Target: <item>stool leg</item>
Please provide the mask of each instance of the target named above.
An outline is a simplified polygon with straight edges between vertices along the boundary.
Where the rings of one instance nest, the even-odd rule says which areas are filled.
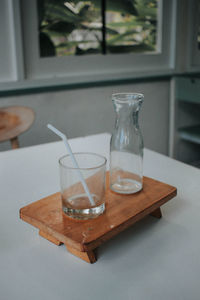
[[[97,261],[96,256],[93,250],[86,252],[81,252],[77,250],[66,244],[65,244],[68,251],[72,254],[76,256],[89,263],[95,263]]]
[[[158,208],[150,214],[152,216],[159,219],[160,218],[162,217],[162,213],[160,208]]]
[[[10,140],[11,141],[11,145],[12,149],[16,149],[19,148],[19,144],[18,137],[16,137]]]

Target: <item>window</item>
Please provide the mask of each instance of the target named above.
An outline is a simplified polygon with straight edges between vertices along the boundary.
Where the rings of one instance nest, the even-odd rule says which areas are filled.
[[[157,40],[158,34],[159,20],[158,16],[160,0],[122,1],[111,0],[107,1],[103,0],[89,1],[64,1],[38,0],[37,7],[40,54],[40,57],[73,55],[130,53],[135,52],[158,52],[158,45]]]
[[[159,40],[158,33],[158,29],[162,25],[158,23],[162,20],[158,17],[161,13],[160,9],[160,5],[161,1],[157,0],[142,0],[138,1],[120,1],[121,7],[116,7],[116,1],[108,1],[108,5],[106,7],[106,23],[105,27],[106,35],[106,52],[111,54],[128,53],[143,53],[158,52],[160,51],[158,41]]]
[[[0,54],[0,90],[5,90],[17,88],[46,86],[103,81],[111,81],[117,79],[127,79],[136,77],[165,75],[186,71],[186,60],[189,70],[199,70],[200,62],[200,52],[197,41],[198,31],[197,25],[199,21],[198,0],[184,1],[170,0],[71,0],[0,0],[0,37],[1,41]],[[183,9],[185,18],[179,27],[181,11]],[[186,39],[182,38],[179,46],[180,36],[186,35]],[[181,59],[176,58],[182,50]],[[181,71],[176,66],[183,65]],[[187,41],[187,45],[183,42]]]
[[[148,1],[145,2],[158,3],[158,8],[156,12],[158,26],[156,32],[157,32],[156,47],[157,51],[148,51],[136,53],[118,53],[114,55],[108,52],[106,55],[92,54],[86,56],[80,55],[76,55],[55,57],[40,57],[41,49],[38,38],[37,5],[37,1],[33,1],[22,0],[23,8],[22,15],[24,32],[26,67],[26,74],[29,79],[54,78],[54,81],[61,77],[67,82],[73,82],[97,80],[101,80],[133,77],[140,72],[158,72],[164,70],[168,70],[172,67],[170,58],[171,46],[170,39],[172,34],[171,29],[174,21],[169,22],[169,18],[173,18],[173,1],[159,0],[158,2]],[[116,22],[117,17],[117,13],[114,11],[112,16],[107,9],[107,26],[114,31],[125,29],[118,24],[127,23],[126,14],[121,14],[121,19]],[[110,33],[112,31],[107,31],[107,41],[115,39],[115,44],[113,41],[112,49],[119,47],[128,49],[129,45],[125,44],[124,48],[122,42],[130,42],[127,40],[128,34],[119,32],[118,37],[125,36],[121,41],[121,45],[117,42],[117,38]],[[136,1],[131,0],[129,1],[122,1],[122,3],[135,3]],[[143,26],[139,25],[136,28],[141,31]],[[147,35],[149,39],[155,40],[155,38]],[[137,4],[145,1],[137,0]],[[138,34],[137,40],[143,35]],[[111,0],[107,0],[106,3],[112,2]],[[133,22],[132,18],[129,22]],[[128,32],[131,31],[129,27]]]
[[[95,1],[63,1],[41,0],[37,2],[37,12],[39,24],[38,29],[39,37],[40,57],[55,56],[77,55],[86,54],[94,54],[101,53],[102,49],[102,32],[103,24],[102,26],[101,0]]]

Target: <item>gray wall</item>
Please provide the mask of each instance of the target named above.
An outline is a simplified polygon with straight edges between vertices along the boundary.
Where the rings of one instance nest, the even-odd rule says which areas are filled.
[[[61,91],[19,96],[5,97],[0,98],[0,107],[12,105],[21,105],[33,108],[36,114],[35,122],[31,129],[19,137],[20,146],[24,147],[58,140],[56,136],[49,131],[46,127],[47,122],[51,123],[67,134],[69,138],[105,132],[111,132],[114,126],[114,122],[115,116],[111,101],[111,94],[115,92],[143,92],[145,97],[140,117],[140,123],[143,134],[145,146],[146,147],[164,154],[168,154],[168,134],[169,112],[169,81],[159,81],[161,82],[142,83],[114,86],[87,88]],[[10,143],[0,143],[0,151],[10,149]]]

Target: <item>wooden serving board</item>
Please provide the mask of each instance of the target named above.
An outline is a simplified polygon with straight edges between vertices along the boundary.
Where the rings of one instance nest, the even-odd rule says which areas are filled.
[[[150,214],[157,218],[161,218],[161,213],[160,206],[171,199],[176,196],[178,190],[174,187],[169,185],[147,177],[143,177],[143,190],[135,194],[127,195],[117,194],[111,191],[108,184],[109,175],[107,171],[106,188],[106,210],[102,215],[94,219],[86,220],[79,220],[71,219],[62,212],[61,197],[60,193],[56,193],[26,206],[20,209],[20,218],[26,222],[38,228],[41,236],[56,244],[56,245],[65,244],[69,252],[88,262],[92,263],[96,262],[96,258],[94,250],[103,243],[135,223],[146,216]]]

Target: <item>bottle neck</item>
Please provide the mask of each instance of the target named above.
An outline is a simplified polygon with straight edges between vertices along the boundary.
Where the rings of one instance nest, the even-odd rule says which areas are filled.
[[[131,126],[138,127],[138,119],[139,111],[129,112],[127,114],[127,110],[126,112],[121,110],[122,111],[118,112],[117,113],[116,123],[117,127],[120,126]]]

